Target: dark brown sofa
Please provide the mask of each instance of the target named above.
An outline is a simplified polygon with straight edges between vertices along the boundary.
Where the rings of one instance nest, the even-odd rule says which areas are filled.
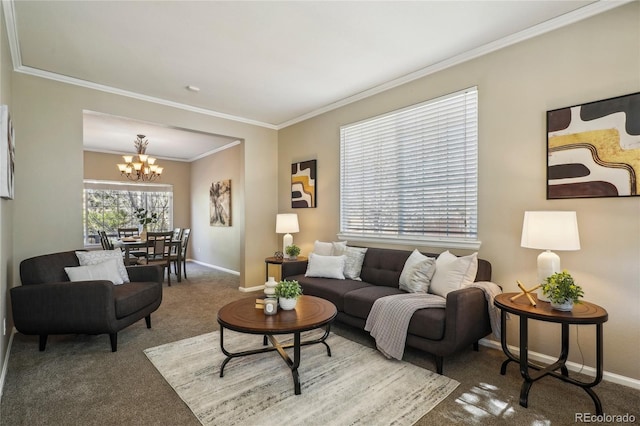
[[[308,262],[283,262],[282,267],[282,277],[291,280],[297,280],[303,288],[303,293],[323,298],[335,304],[338,310],[337,320],[364,330],[368,315],[376,299],[393,294],[404,293],[399,287],[399,278],[410,251],[374,248],[369,248],[365,255],[360,276],[362,281],[304,277]],[[443,371],[443,358],[454,353],[462,348],[472,345],[478,351],[478,340],[492,333],[487,303],[484,292],[480,288],[468,287],[448,293],[446,300],[446,308],[418,309],[411,319],[408,330],[406,345],[435,355],[437,371],[441,375]],[[475,281],[491,281],[491,264],[486,260],[478,259],[478,269]],[[432,258],[438,255],[424,253]]]
[[[117,332],[145,317],[147,328],[151,328],[150,314],[160,306],[162,298],[163,269],[157,265],[126,267],[131,282],[115,286],[111,281],[98,280],[70,282],[64,268],[79,266],[79,261],[74,251],[37,256],[24,260],[20,263],[21,286],[10,289],[14,323],[19,332],[28,335],[39,335],[39,350],[44,351],[48,335],[53,334],[109,334],[112,351],[117,351]]]

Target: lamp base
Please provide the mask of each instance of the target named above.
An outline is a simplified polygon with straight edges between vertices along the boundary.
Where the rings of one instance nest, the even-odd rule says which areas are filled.
[[[282,253],[283,251],[283,256],[285,259],[289,259],[292,257],[286,253],[286,248],[289,246],[293,245],[293,236],[289,233],[288,233],[283,236],[283,248]]]
[[[546,278],[556,273],[561,271],[560,260],[559,256],[555,253],[547,249],[538,256],[537,261],[538,282],[541,284],[546,284]],[[543,293],[542,289],[538,289],[538,300],[549,302],[549,300]]]

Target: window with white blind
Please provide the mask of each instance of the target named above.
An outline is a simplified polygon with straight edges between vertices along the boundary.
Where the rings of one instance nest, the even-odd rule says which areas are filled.
[[[356,241],[381,241],[456,248],[478,248],[477,238],[477,154],[478,150],[477,129],[477,87],[465,90],[366,120],[341,127],[340,224],[340,238]]]

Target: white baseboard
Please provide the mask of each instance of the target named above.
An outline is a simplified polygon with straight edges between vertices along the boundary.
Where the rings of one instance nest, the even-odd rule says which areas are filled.
[[[2,396],[4,389],[4,385],[7,372],[10,355],[11,350],[12,346],[13,338],[17,330],[13,326],[10,336],[6,351],[1,373],[0,374],[0,400]]]
[[[250,292],[259,291],[264,289],[264,285],[258,285],[260,286],[248,287],[239,287],[239,290],[242,292]]]
[[[640,390],[640,380],[635,379],[628,377],[604,371],[603,374],[603,380],[613,383],[629,387]],[[592,377],[595,377],[596,373],[596,369],[588,366],[583,366],[574,362],[567,362],[566,365],[568,369],[574,372],[580,372]],[[530,359],[547,365],[551,364],[557,361],[557,358],[544,354],[532,351],[528,351],[528,355]],[[481,345],[496,349],[502,352],[502,347],[500,342],[490,339],[483,338],[479,342]],[[508,345],[511,352],[519,355],[519,348],[511,345]]]
[[[240,275],[239,271],[232,270],[218,266],[199,261],[191,259],[187,259],[187,261],[190,261],[197,264],[207,267],[218,270],[235,275]]]

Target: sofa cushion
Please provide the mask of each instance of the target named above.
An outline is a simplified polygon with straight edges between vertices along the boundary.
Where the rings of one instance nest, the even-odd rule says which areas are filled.
[[[356,289],[345,294],[344,299],[344,313],[366,320],[375,301],[380,298],[391,295],[404,293],[401,289],[385,286],[370,286]]]
[[[162,286],[154,282],[132,282],[114,286],[114,293],[116,318],[122,318],[132,314],[157,301],[162,293]]]
[[[369,248],[364,259],[360,276],[363,281],[375,285],[399,288],[399,279],[405,263],[411,252],[404,250]]]
[[[297,280],[303,289],[303,294],[323,298],[333,303],[340,312],[344,311],[344,296],[350,291],[361,288],[371,286],[369,284],[358,281],[345,279],[346,280],[335,280],[331,279],[306,277],[303,275],[297,275],[286,278],[290,280]]]
[[[427,309],[421,309],[415,312],[410,321],[407,333],[410,334],[431,340],[439,340],[444,339],[446,311],[442,308],[431,308]]]

